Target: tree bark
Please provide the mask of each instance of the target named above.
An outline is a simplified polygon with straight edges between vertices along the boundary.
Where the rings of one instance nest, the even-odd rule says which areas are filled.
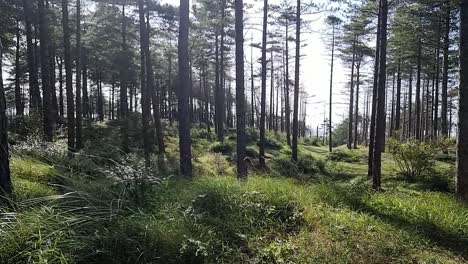
[[[328,141],[329,152],[332,152],[333,145],[332,126],[332,120],[333,92],[333,83],[334,63],[335,42],[335,24],[333,24],[332,27],[332,52],[331,57],[330,78],[329,99],[329,121],[328,126],[329,134]]]
[[[71,48],[70,39],[71,37],[69,25],[68,0],[62,0],[62,15],[63,19],[62,21],[63,25],[64,43],[65,64],[66,84],[67,106],[67,119],[68,141],[68,151],[74,151],[75,147],[75,111],[74,102],[72,72],[72,67]]]
[[[27,56],[29,79],[29,85],[31,101],[30,102],[30,111],[34,113],[38,113],[41,106],[41,100],[39,87],[38,80],[38,73],[36,65],[35,46],[33,42],[32,22],[33,14],[31,5],[31,1],[27,0],[23,0],[23,6],[25,19],[25,23],[27,44]]]
[[[179,36],[178,48],[179,66],[179,89],[178,94],[179,126],[180,170],[182,175],[189,178],[192,177],[191,148],[190,130],[189,107],[189,96],[190,92],[189,89],[190,85],[189,80],[189,56],[188,47],[189,25],[189,0],[180,0],[180,13]]]
[[[450,33],[451,13],[450,2],[446,2],[446,6],[445,29],[443,57],[443,68],[442,91],[442,98],[441,121],[441,130],[443,138],[448,136],[448,108],[447,110],[448,102],[448,83],[449,59],[449,54],[450,38],[449,40]]]
[[[121,50],[122,48],[120,75],[120,113],[121,125],[120,129],[121,133],[121,138],[122,150],[126,153],[130,152],[129,146],[128,127],[129,129],[128,113],[127,82],[128,74],[127,53],[128,55],[127,38],[127,26],[126,19],[127,21],[125,10],[126,6],[124,1],[122,5],[122,26],[121,30],[122,44]]]
[[[352,148],[353,136],[353,113],[354,93],[354,74],[356,58],[356,36],[354,36],[353,43],[353,51],[352,60],[351,71],[350,92],[349,102],[348,121],[348,133],[347,148],[350,149]]]
[[[398,62],[397,75],[397,88],[396,97],[395,124],[395,131],[400,131],[401,125],[401,81],[402,83],[401,74],[401,62],[399,58]]]
[[[266,60],[267,30],[268,8],[268,0],[264,0],[263,13],[263,20],[262,43],[262,56],[261,61],[262,65],[261,76],[261,102],[260,125],[260,130],[259,151],[259,158],[260,166],[265,167],[265,140],[266,106],[266,82],[267,64]]]
[[[235,38],[236,46],[236,114],[237,120],[236,124],[237,138],[237,175],[239,179],[243,179],[247,177],[246,150],[245,127],[245,121],[244,76],[244,48],[243,25],[243,0],[235,0],[235,28],[236,34]]]
[[[298,109],[299,97],[300,75],[299,77],[300,71],[300,46],[301,14],[301,1],[297,0],[296,13],[296,47],[295,66],[294,101],[293,127],[292,136],[292,160],[296,162],[298,161]]]
[[[377,191],[381,189],[381,158],[384,144],[385,134],[385,103],[386,81],[387,44],[387,27],[388,5],[387,0],[381,0],[381,6],[380,10],[381,20],[381,27],[379,28],[380,34],[379,33],[380,39],[379,74],[379,82],[377,98],[376,128],[373,164],[374,171],[373,176],[373,189]]]
[[[49,42],[50,44],[49,29],[48,16],[46,12],[44,0],[39,0],[38,3],[40,26],[40,44],[41,71],[43,94],[43,117],[44,139],[45,141],[52,142],[53,140],[53,124],[54,116],[52,103],[51,86],[52,86],[50,72],[49,61],[50,63],[49,54]]]
[[[0,38],[0,190],[4,195],[8,195],[12,193],[12,188],[10,171],[9,160],[8,132],[7,128],[8,124],[7,125],[8,120],[6,114],[6,105],[5,92],[3,82],[3,63],[3,46]]]
[[[24,107],[21,90],[20,81],[21,70],[20,69],[20,23],[18,19],[17,21],[16,36],[16,42],[15,63],[15,101],[16,115],[19,116],[23,116],[24,114]]]
[[[457,156],[457,177],[456,181],[457,183],[456,187],[458,196],[467,203],[468,201],[468,0],[462,0],[461,3],[460,14],[461,18],[460,25],[460,83],[459,106],[459,114]]]
[[[82,54],[81,35],[81,0],[76,0],[76,59],[76,89],[75,93],[76,97],[76,149],[78,150],[83,147],[82,136],[82,98],[81,94],[82,90],[81,84],[82,64],[82,57],[81,52]]]

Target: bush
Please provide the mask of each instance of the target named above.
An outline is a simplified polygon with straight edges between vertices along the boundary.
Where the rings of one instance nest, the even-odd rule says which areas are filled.
[[[320,138],[316,137],[307,137],[303,139],[302,143],[307,146],[322,146],[322,142]]]
[[[277,150],[281,148],[283,144],[276,139],[269,137],[265,137],[265,148],[273,149]],[[260,144],[258,141],[257,145],[260,146]]]
[[[259,137],[259,134],[257,130],[253,128],[250,128],[246,130],[246,138],[247,142],[254,142],[258,141]]]
[[[206,128],[192,128],[191,131],[191,137],[194,138],[207,139],[211,139],[211,133],[208,132]]]
[[[411,140],[405,143],[402,143],[395,139],[391,138],[388,142],[389,151],[399,168],[399,173],[403,175],[408,181],[413,181],[417,178],[422,176],[433,170],[435,164],[435,160],[437,153],[437,149],[434,148],[434,146],[423,142],[419,142],[415,140]]]
[[[309,179],[318,175],[316,174],[326,174],[326,166],[324,161],[315,159],[311,156],[300,156],[296,164],[291,160],[289,156],[279,156],[272,159],[273,169],[277,171],[280,175],[288,177],[296,178],[306,180],[311,180]]]
[[[357,153],[350,150],[341,149],[337,149],[332,152],[328,154],[327,158],[332,161],[336,161],[352,163],[357,163],[361,161],[362,161],[362,157]]]
[[[217,142],[213,143],[210,147],[210,150],[216,153],[221,153],[225,155],[230,154],[234,149],[234,144],[230,142],[226,141],[222,141],[224,142]]]

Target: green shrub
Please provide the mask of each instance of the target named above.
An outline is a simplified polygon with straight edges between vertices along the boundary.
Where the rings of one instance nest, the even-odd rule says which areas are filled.
[[[250,128],[246,130],[246,138],[247,142],[257,142],[259,139],[259,135],[258,130],[257,130],[253,128]]]
[[[322,140],[320,138],[316,137],[307,137],[302,140],[302,143],[307,146],[322,146]]]
[[[321,175],[326,174],[326,166],[324,161],[316,159],[311,156],[300,156],[296,163],[291,160],[289,156],[280,156],[278,157],[274,157],[272,161],[272,165],[273,169],[283,176],[295,178],[300,179],[304,179],[308,180],[314,177]]]
[[[210,148],[211,151],[217,153],[221,153],[225,155],[232,153],[234,149],[234,144],[230,142],[226,141],[222,141],[224,142],[216,142],[211,145]]]
[[[191,131],[191,137],[193,138],[210,139],[211,139],[211,133],[208,132],[207,129],[199,128],[192,128]]]
[[[362,161],[362,157],[357,153],[350,150],[344,149],[337,149],[332,152],[328,154],[327,158],[332,161],[346,162],[351,163],[357,163]]]
[[[281,148],[283,144],[276,139],[274,138],[269,137],[265,137],[265,148],[267,148],[277,150]],[[258,141],[257,145],[260,146],[260,144]]]
[[[433,145],[422,142],[419,142],[415,140],[411,140],[407,142],[402,143],[395,139],[392,138],[388,140],[388,145],[389,151],[399,168],[399,173],[405,177],[409,181],[413,181],[417,178],[427,174],[433,170],[435,164],[435,160],[437,153],[437,149],[435,149]]]

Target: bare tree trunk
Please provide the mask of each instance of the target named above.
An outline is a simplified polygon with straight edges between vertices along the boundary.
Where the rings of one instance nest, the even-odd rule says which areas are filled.
[[[76,46],[76,89],[75,93],[76,97],[76,149],[78,150],[83,147],[82,136],[82,102],[81,93],[82,89],[81,84],[82,68],[81,64],[82,60],[81,49],[81,0],[77,0],[76,3]]]
[[[328,141],[329,152],[332,152],[333,145],[332,126],[332,121],[333,93],[333,83],[334,63],[335,43],[335,24],[333,24],[332,27],[332,50],[331,59],[330,78],[329,99],[329,121],[328,126],[329,134]]]
[[[456,187],[458,196],[467,203],[468,201],[468,115],[468,40],[468,0],[462,0],[461,3],[460,14],[461,18],[460,25],[460,81],[459,114],[457,156],[457,176],[456,181],[457,185]]]
[[[178,93],[179,127],[180,169],[183,176],[188,177],[192,177],[191,148],[190,130],[189,107],[189,103],[188,101],[190,92],[189,89],[190,86],[189,81],[189,56],[188,47],[189,25],[189,0],[180,0],[180,13],[179,36],[178,50],[179,62],[179,89]]]
[[[122,27],[121,31],[122,39],[122,48],[120,76],[120,113],[121,125],[120,129],[121,133],[122,150],[126,153],[130,152],[129,146],[128,127],[129,129],[128,112],[127,83],[127,77],[128,73],[127,64],[127,55],[128,51],[127,42],[127,27],[125,9],[125,0],[122,5]]]
[[[290,115],[291,107],[290,109],[289,81],[289,35],[288,37],[289,26],[288,21],[289,23],[289,18],[285,18],[285,43],[286,47],[285,52],[286,65],[285,88],[285,127],[287,138],[287,143],[290,147],[291,145],[291,129],[290,127],[291,123],[290,119],[291,113]]]
[[[401,64],[400,60],[398,60],[397,79],[397,86],[396,101],[395,120],[395,131],[400,131],[401,125],[401,81],[402,81],[401,76]]]
[[[245,115],[244,82],[244,49],[243,26],[243,0],[235,0],[235,27],[236,35],[235,39],[236,43],[236,114],[237,120],[236,124],[237,136],[237,173],[239,180],[247,177],[246,152],[245,125]]]
[[[24,105],[21,91],[20,80],[20,76],[21,72],[20,67],[20,23],[17,19],[16,37],[15,68],[15,101],[16,115],[19,116],[23,116],[24,114]]]
[[[349,102],[348,121],[348,131],[347,148],[350,149],[352,148],[353,136],[353,113],[354,93],[354,74],[356,59],[356,36],[354,36],[353,43],[353,52],[351,70],[350,92]]]
[[[353,148],[356,149],[357,149],[358,141],[358,136],[359,116],[359,99],[360,79],[360,70],[361,58],[360,58],[356,66],[356,97],[355,114],[354,135]]]
[[[41,71],[43,94],[43,119],[44,137],[45,141],[53,142],[53,124],[54,116],[52,104],[51,87],[50,68],[49,61],[50,63],[49,54],[49,42],[50,44],[49,29],[48,16],[46,13],[44,0],[39,0],[38,4],[40,24],[40,38],[41,46],[40,50],[41,64]]]
[[[376,45],[376,49],[374,65],[374,74],[372,100],[371,116],[370,129],[369,141],[368,164],[368,178],[372,178],[374,173],[374,166],[373,162],[375,150],[375,145],[376,123],[377,105],[378,83],[379,79],[380,43],[380,36],[381,32],[380,29],[382,21],[381,20],[380,11],[381,5],[381,1],[379,1],[379,11],[377,27]]]
[[[297,0],[296,13],[296,50],[295,65],[295,69],[294,104],[293,125],[292,152],[292,160],[297,162],[298,158],[298,109],[299,97],[300,75],[299,77],[300,71],[300,44],[301,16],[301,0]]]
[[[421,40],[419,37],[418,44],[417,67],[417,74],[416,95],[416,100],[415,98],[416,103],[415,108],[416,106],[416,118],[415,120],[416,124],[415,131],[415,135],[417,140],[421,140],[421,116],[422,118],[421,111],[421,66],[422,46]]]
[[[34,16],[32,10],[31,1],[27,0],[23,0],[23,6],[25,19],[25,23],[27,44],[27,57],[29,77],[29,85],[31,101],[30,106],[30,111],[33,112],[38,113],[41,106],[41,100],[39,87],[38,80],[38,73],[36,65],[35,46],[33,43],[32,20]]]
[[[6,114],[6,105],[5,92],[3,82],[3,63],[2,65],[3,57],[3,46],[0,38],[0,190],[4,195],[8,195],[12,193],[11,174],[10,176],[9,156],[8,135],[7,124],[8,120]]]
[[[386,74],[387,50],[387,27],[388,5],[387,0],[381,0],[381,6],[380,10],[381,20],[381,27],[379,28],[380,34],[380,53],[379,60],[380,58],[379,73],[379,84],[377,98],[376,131],[374,153],[374,162],[373,166],[374,170],[373,177],[373,189],[378,191],[381,187],[381,159],[385,137],[385,108]]]
[[[261,103],[260,126],[260,130],[259,151],[259,158],[260,166],[265,167],[265,142],[266,104],[266,75],[267,71],[266,66],[267,68],[266,55],[267,29],[268,7],[268,0],[264,0],[263,13],[263,20],[262,43],[262,56],[261,60],[262,64],[261,79],[262,77],[261,90]]]
[[[449,59],[450,33],[451,13],[450,2],[446,2],[446,6],[445,29],[443,59],[443,68],[442,91],[442,95],[441,124],[441,128],[443,137],[448,137],[448,123],[447,125],[448,111],[447,107],[448,105],[448,83]]]
[[[152,134],[150,126],[151,118],[151,97],[147,81],[147,74],[151,69],[147,68],[147,62],[146,52],[148,44],[147,42],[147,38],[145,18],[145,11],[144,0],[138,0],[139,18],[140,40],[140,50],[141,68],[140,79],[141,85],[141,89],[142,125],[143,142],[144,146],[145,166],[148,168],[150,165],[150,156],[153,149],[153,145]]]
[[[67,106],[67,119],[68,141],[68,151],[75,151],[75,120],[74,116],[75,114],[74,99],[73,90],[72,67],[71,49],[70,38],[71,36],[69,26],[68,4],[68,0],[62,0],[62,14],[63,18],[62,22],[63,24],[64,44],[65,64],[66,84]]]

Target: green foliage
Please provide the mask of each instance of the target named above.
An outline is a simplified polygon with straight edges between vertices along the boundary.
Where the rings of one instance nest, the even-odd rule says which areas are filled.
[[[302,144],[308,146],[316,146],[314,147],[322,146],[322,140],[320,138],[316,137],[306,137],[302,139]]]
[[[280,155],[273,158],[272,162],[272,166],[273,170],[277,172],[283,176],[290,177],[302,180],[308,180],[320,178],[322,176],[327,173],[326,170],[326,166],[324,160],[318,160],[311,156],[300,156],[297,162],[292,161],[289,156]]]
[[[250,128],[246,129],[246,138],[247,142],[257,142],[259,139],[259,134],[258,130],[257,130],[253,128]]]
[[[399,168],[399,173],[405,177],[408,181],[413,181],[417,178],[426,175],[432,171],[434,167],[437,150],[433,145],[422,142],[419,142],[415,140],[410,140],[407,142],[402,143],[395,139],[388,139],[388,149]]]
[[[336,149],[332,152],[328,154],[327,158],[332,161],[338,161],[343,162],[356,163],[361,162],[363,159],[361,155],[355,151],[350,150],[346,149]]]
[[[217,142],[213,143],[210,147],[210,150],[216,153],[221,153],[225,155],[231,154],[233,150],[234,152],[234,147],[235,147],[233,143],[229,141],[224,141],[222,142]]]

